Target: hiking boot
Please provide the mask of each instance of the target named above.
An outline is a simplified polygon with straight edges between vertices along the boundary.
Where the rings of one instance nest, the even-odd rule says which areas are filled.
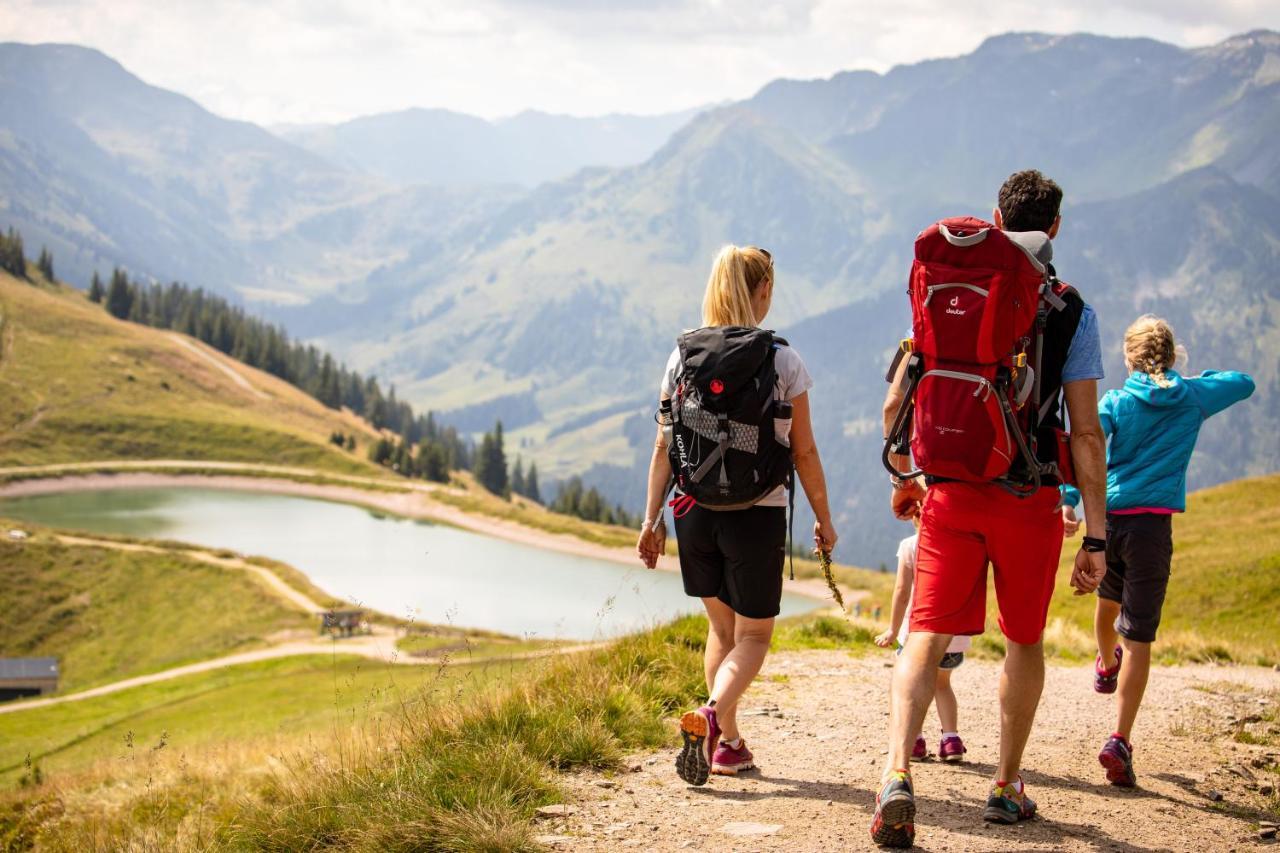
[[[1136,786],[1136,776],[1133,769],[1132,756],[1132,745],[1123,737],[1114,733],[1105,744],[1098,756],[1099,763],[1105,768],[1108,781],[1113,785],[1121,787],[1131,788]]]
[[[1020,793],[1015,783],[1010,782],[1002,784],[998,783],[994,786],[986,805],[983,816],[985,821],[1006,824],[1013,824],[1030,819],[1036,814],[1036,803],[1025,793],[1025,785]]]
[[[715,709],[707,705],[682,715],[680,723],[680,731],[683,741],[682,749],[676,760],[677,773],[681,779],[691,785],[700,786],[706,783],[710,772],[713,756],[718,746],[720,735]]]
[[[722,741],[714,753],[711,772],[718,775],[735,775],[739,772],[754,769],[753,755],[747,747],[745,740],[741,740],[737,748],[730,747]]]
[[[947,736],[941,741],[939,749],[939,756],[944,762],[951,763],[958,763],[962,762],[964,756],[967,751],[959,735]]]
[[[1100,654],[1095,658],[1094,691],[1101,694],[1112,694],[1116,691],[1123,653],[1123,649],[1119,646],[1115,647],[1115,665],[1111,668],[1103,668]]]
[[[912,753],[912,760],[925,760],[928,756],[927,744],[925,739],[922,735],[917,737]]]
[[[914,820],[916,809],[911,778],[907,771],[894,771],[886,775],[881,789],[876,798],[876,806],[870,830],[872,841],[880,846],[902,848],[910,848],[914,843]]]

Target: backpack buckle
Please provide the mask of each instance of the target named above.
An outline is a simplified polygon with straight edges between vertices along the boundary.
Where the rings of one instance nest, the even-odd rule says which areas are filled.
[[[1024,351],[1016,355],[1013,360],[1013,366],[1018,369],[1026,368],[1027,362],[1027,355]]]

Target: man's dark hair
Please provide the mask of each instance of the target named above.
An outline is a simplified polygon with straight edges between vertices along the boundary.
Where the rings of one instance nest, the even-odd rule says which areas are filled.
[[[1028,231],[1049,231],[1059,214],[1063,193],[1057,183],[1033,169],[1016,172],[1009,177],[999,189],[998,204],[1005,230],[1017,232]]]

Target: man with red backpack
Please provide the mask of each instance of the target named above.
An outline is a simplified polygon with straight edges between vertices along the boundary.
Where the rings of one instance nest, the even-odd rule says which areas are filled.
[[[1087,534],[1070,581],[1078,594],[1093,593],[1105,574],[1105,443],[1097,413],[1097,382],[1103,375],[1096,317],[1074,289],[1058,281],[1051,263],[1052,242],[1060,227],[1061,188],[1036,170],[1013,174],[1001,187],[992,225],[968,216],[941,221],[918,235],[910,285],[914,326],[891,373],[885,408],[885,462],[892,472],[894,513],[900,518],[921,517],[909,638],[893,675],[889,751],[871,828],[872,840],[883,846],[908,847],[914,843],[915,800],[909,769],[912,746],[931,700],[937,664],[954,635],[975,635],[984,631],[988,564],[993,564],[1001,627],[1007,648],[1000,688],[1001,742],[995,782],[983,813],[987,821],[1011,824],[1034,816],[1035,805],[1023,788],[1019,769],[1045,679],[1042,638],[1063,540],[1058,486],[1074,481],[1085,496]],[[1072,431],[1068,437],[1061,411],[1064,403]]]

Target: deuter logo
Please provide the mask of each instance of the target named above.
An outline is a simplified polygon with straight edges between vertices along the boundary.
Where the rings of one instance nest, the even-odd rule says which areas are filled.
[[[958,308],[959,302],[959,296],[954,296],[949,303],[950,307],[946,310],[946,314],[958,316],[963,316],[967,313],[966,310]]]
[[[935,427],[936,431],[940,434],[944,435],[951,434],[963,434],[966,430],[947,426],[940,425]]]

